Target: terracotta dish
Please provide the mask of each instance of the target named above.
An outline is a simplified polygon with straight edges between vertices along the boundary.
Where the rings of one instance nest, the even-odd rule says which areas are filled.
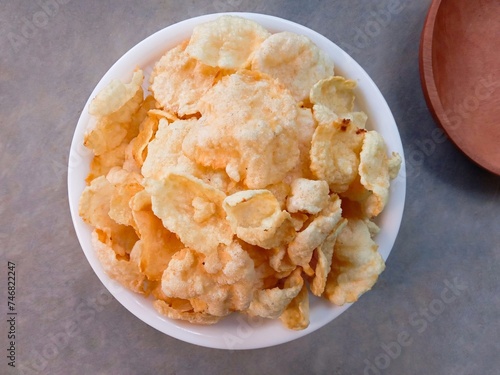
[[[420,70],[422,84],[427,103],[435,118],[444,129],[453,142],[469,157],[478,164],[490,171],[500,175],[500,0],[433,0],[422,33],[420,49]]]

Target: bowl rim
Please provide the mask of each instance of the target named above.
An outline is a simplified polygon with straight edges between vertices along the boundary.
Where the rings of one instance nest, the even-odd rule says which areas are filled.
[[[356,97],[372,122],[380,125],[376,127],[392,150],[401,154],[402,162],[399,176],[392,181],[389,200],[385,209],[378,219],[381,231],[376,238],[382,256],[386,261],[396,239],[402,220],[406,191],[406,174],[403,147],[397,126],[391,111],[381,92],[373,81],[359,64],[336,44],[317,32],[304,26],[285,19],[265,14],[241,12],[229,12],[227,13],[216,13],[190,18],[163,28],[138,43],[116,61],[104,75],[91,93],[83,109],[77,124],[71,145],[68,167],[68,194],[71,216],[80,245],[95,274],[114,297],[135,316],[152,327],[172,337],[193,344],[211,348],[234,350],[265,348],[294,340],[313,332],[329,323],[350,307],[351,303],[340,307],[333,305],[329,302],[310,295],[311,311],[311,324],[303,331],[294,331],[284,328],[279,320],[271,321],[257,318],[253,319],[234,313],[212,326],[199,326],[180,321],[174,321],[162,316],[153,309],[150,300],[130,291],[108,277],[98,260],[90,243],[90,227],[82,221],[78,214],[78,201],[85,184],[84,180],[89,168],[91,152],[84,147],[82,141],[85,129],[91,120],[88,110],[89,103],[102,88],[114,78],[129,79],[135,66],[145,67],[148,60],[157,60],[165,51],[181,41],[195,25],[226,15],[234,15],[254,20],[272,32],[289,31],[305,35],[333,58],[342,75],[357,81]],[[152,53],[151,46],[163,45],[165,49],[156,50]]]

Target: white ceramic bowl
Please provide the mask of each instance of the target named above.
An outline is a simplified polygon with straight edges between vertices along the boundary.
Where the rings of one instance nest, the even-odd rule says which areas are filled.
[[[310,325],[306,330],[294,331],[284,328],[279,320],[249,319],[239,314],[233,314],[212,326],[202,326],[168,319],[155,311],[151,300],[130,291],[108,277],[103,270],[91,245],[91,228],[81,220],[78,214],[78,202],[85,185],[84,180],[88,173],[92,155],[83,145],[83,136],[86,128],[92,120],[88,113],[90,100],[113,79],[130,80],[134,68],[139,67],[147,74],[151,72],[153,64],[168,50],[189,37],[196,25],[215,19],[222,14],[210,14],[186,20],[159,31],[139,43],[118,60],[102,78],[90,96],[81,115],[74,134],[69,157],[68,184],[70,209],[75,229],[82,248],[91,266],[101,281],[115,298],[132,313],[147,324],[168,335],[193,344],[214,348],[229,349],[245,349],[262,348],[287,342],[308,334],[326,325],[346,310],[349,306],[336,307],[327,301],[311,296],[310,301]],[[296,23],[272,16],[252,13],[231,13],[256,21],[272,32],[288,31],[307,36],[320,48],[330,55],[336,65],[336,74],[358,81],[356,92],[357,106],[368,114],[369,120],[367,128],[375,129],[383,135],[389,151],[396,151],[404,158],[403,150],[397,127],[392,114],[380,91],[364,70],[345,52],[335,44],[316,32]],[[405,167],[403,160],[400,175],[392,183],[389,201],[384,211],[376,220],[382,229],[375,239],[383,258],[387,259],[396,238],[402,218],[406,190]]]

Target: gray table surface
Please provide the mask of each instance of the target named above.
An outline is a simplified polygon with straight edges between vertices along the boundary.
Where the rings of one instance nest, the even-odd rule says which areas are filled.
[[[247,1],[243,0],[188,1],[146,0],[71,1],[65,0],[2,0],[0,10],[0,178],[0,281],[0,374],[297,374],[500,374],[500,282],[499,278],[500,250],[500,179],[473,164],[449,141],[437,136],[436,125],[427,108],[420,86],[418,63],[419,38],[430,0]],[[79,246],[70,218],[66,185],[69,145],[82,108],[99,79],[122,54],[153,32],[189,17],[222,11],[247,11],[264,13],[286,18],[316,30],[340,45],[364,67],[382,91],[398,123],[408,164],[406,206],[400,232],[384,272],[373,290],[337,319],[321,329],[298,340],[270,348],[245,351],[229,351],[203,348],[176,340],[144,324],[112,298],[95,275]],[[8,367],[7,261],[16,264],[16,368]]]

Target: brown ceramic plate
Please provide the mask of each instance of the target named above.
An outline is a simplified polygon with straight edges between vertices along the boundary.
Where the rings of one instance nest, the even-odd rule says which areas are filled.
[[[435,118],[444,129],[453,142],[469,157],[478,164],[490,171],[500,175],[500,0],[434,0],[430,7],[422,34],[420,49],[420,72],[423,89],[429,107]]]

